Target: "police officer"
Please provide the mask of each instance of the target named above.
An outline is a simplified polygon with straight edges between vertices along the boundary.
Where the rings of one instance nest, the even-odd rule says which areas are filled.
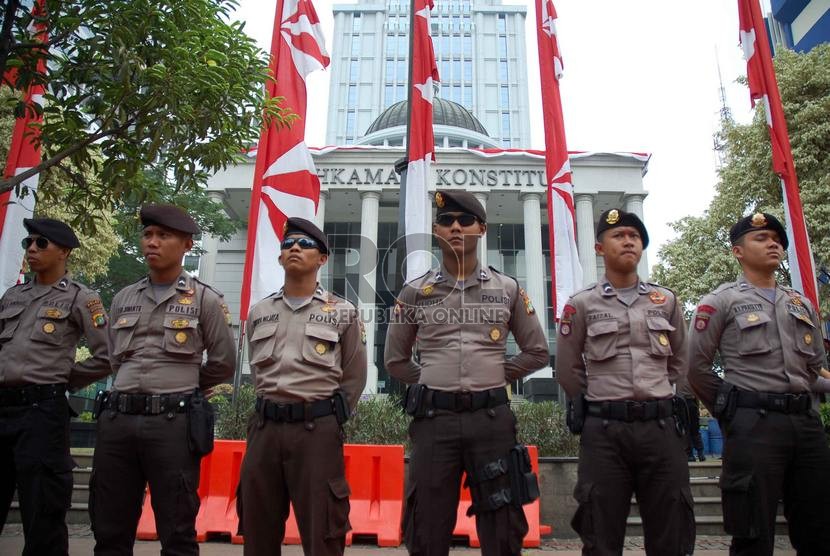
[[[279,555],[289,512],[289,501],[293,503],[304,552],[318,556],[343,555],[346,534],[349,529],[349,487],[345,479],[342,425],[354,409],[366,382],[367,360],[364,329],[356,308],[351,303],[324,290],[317,282],[318,271],[327,260],[329,251],[325,235],[313,223],[301,218],[288,218],[278,260],[285,272],[285,287],[255,305],[250,312],[249,353],[256,394],[256,412],[248,429],[247,448],[241,470],[237,507],[246,555]]]
[[[564,308],[559,327],[556,361],[557,377],[571,400],[584,401],[577,483],[574,494],[579,506],[571,524],[583,541],[583,555],[622,554],[632,492],[636,493],[643,524],[646,553],[670,556],[692,553],[694,546],[695,528],[683,429],[683,403],[673,400],[673,386],[686,372],[686,332],[681,307],[673,291],[639,279],[636,268],[648,243],[647,230],[637,215],[613,208],[602,213],[597,227],[595,250],[605,260],[605,275],[597,283],[573,295]]]
[[[140,244],[150,275],[119,291],[113,300],[110,334],[112,367],[116,374],[113,390],[102,398],[90,491],[90,517],[96,541],[95,554],[124,555],[132,553],[145,487],[149,483],[162,554],[198,554],[194,524],[199,506],[197,491],[201,457],[212,440],[197,433],[205,428],[199,417],[205,402],[201,392],[231,377],[235,362],[235,348],[228,309],[219,292],[187,274],[182,267],[183,256],[193,247],[192,235],[200,230],[189,214],[172,205],[147,205],[139,212],[143,229]]]
[[[756,213],[740,220],[729,230],[733,254],[743,269],[735,282],[725,283],[702,299],[691,324],[689,381],[699,398],[719,420],[725,437],[722,475],[720,481],[725,530],[733,536],[730,554],[763,555],[773,554],[777,503],[783,498],[791,542],[799,554],[830,554],[830,513],[825,509],[830,496],[830,450],[810,393],[825,359],[818,315],[809,300],[795,290],[776,283],[775,275],[789,241],[781,223],[769,213]],[[711,371],[716,352],[725,371],[723,380]]]
[[[75,465],[70,456],[69,409],[65,393],[85,386],[110,374],[107,347],[107,316],[97,293],[70,278],[65,267],[71,250],[81,246],[71,227],[60,221],[46,218],[24,219],[24,225],[29,234],[22,242],[28,264],[35,275],[34,280],[7,290],[0,301],[0,531],[5,523],[15,489],[17,489],[25,536],[24,555],[68,554],[68,538],[65,516],[70,504],[73,485],[72,470]],[[85,336],[93,357],[75,364],[76,347],[81,336]]]
[[[385,342],[385,366],[390,375],[410,385],[406,399],[407,412],[415,417],[410,426],[411,451],[404,523],[405,542],[412,555],[447,555],[456,518],[462,472],[467,472],[482,555],[519,555],[527,525],[521,505],[535,494],[524,481],[536,479],[527,469],[517,469],[515,462],[523,457],[517,446],[515,418],[508,404],[506,384],[548,364],[547,341],[530,299],[515,279],[490,268],[482,268],[477,256],[478,242],[487,229],[485,211],[477,199],[466,191],[438,191],[433,198],[438,209],[433,231],[442,253],[442,266],[405,284],[396,302]],[[512,332],[522,352],[506,359],[507,335]],[[411,358],[417,342],[419,361]]]

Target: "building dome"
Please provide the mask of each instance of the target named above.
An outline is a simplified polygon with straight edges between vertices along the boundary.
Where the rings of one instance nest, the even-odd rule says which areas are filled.
[[[469,130],[488,137],[486,129],[471,112],[459,104],[436,96],[433,100],[433,125],[442,125]],[[388,107],[370,126],[364,135],[369,135],[387,129],[407,125],[408,115],[408,101],[400,101]]]

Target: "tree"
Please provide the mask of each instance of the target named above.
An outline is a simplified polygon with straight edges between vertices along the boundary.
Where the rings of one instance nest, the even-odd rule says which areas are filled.
[[[20,90],[37,81],[47,84],[41,140],[45,160],[30,175],[55,167],[71,184],[70,190],[42,189],[38,195],[61,202],[76,215],[85,229],[94,229],[96,221],[90,216],[95,209],[108,209],[126,197],[152,199],[156,179],[147,180],[147,175],[162,176],[178,194],[197,191],[213,173],[241,160],[243,149],[255,142],[263,122],[290,123],[296,116],[280,106],[281,98],[266,98],[264,83],[269,78],[268,57],[244,32],[242,23],[227,21],[236,0],[46,0],[47,43],[26,31],[33,16],[15,0],[2,2],[5,16],[0,32],[0,60],[16,70],[14,84]],[[0,183],[0,193],[18,185],[30,174],[24,173]],[[44,56],[48,63],[48,76],[37,72],[36,60]],[[35,105],[22,107],[19,100],[14,110],[41,109]],[[97,183],[87,180],[90,173],[98,178]]]
[[[784,210],[779,179],[772,171],[770,142],[763,107],[759,103],[751,125],[738,125],[728,119],[723,120],[720,137],[725,153],[725,164],[720,170],[715,196],[706,212],[701,217],[689,216],[674,222],[672,226],[679,236],[662,247],[659,252],[659,264],[654,267],[655,280],[673,289],[687,302],[693,304],[720,283],[734,280],[740,269],[730,253],[729,228],[742,216],[757,211],[772,213],[783,220]],[[775,68],[786,116],[808,232],[817,266],[830,266],[830,113],[830,45],[824,44],[804,54],[784,50],[775,56]],[[821,294],[825,315],[830,306],[830,294],[825,287]],[[780,276],[781,281],[788,281],[788,267],[784,264]]]

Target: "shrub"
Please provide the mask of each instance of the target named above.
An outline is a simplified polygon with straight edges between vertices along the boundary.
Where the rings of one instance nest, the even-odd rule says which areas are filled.
[[[538,446],[539,456],[578,456],[579,438],[571,434],[566,425],[564,408],[560,404],[552,402],[542,402],[534,403],[525,401],[513,404],[512,408],[517,418],[519,443]]]
[[[220,439],[229,439],[240,440],[246,438],[248,418],[254,413],[255,391],[252,384],[242,384],[235,400],[231,400],[233,388],[228,385],[220,385],[214,388],[213,394],[209,399],[210,403],[214,405],[216,416],[216,436]]]
[[[408,448],[408,427],[411,419],[401,408],[400,399],[394,396],[379,395],[366,399],[362,399],[358,404],[354,414],[345,425],[346,442],[357,444],[378,444],[382,445],[395,444],[404,444]]]

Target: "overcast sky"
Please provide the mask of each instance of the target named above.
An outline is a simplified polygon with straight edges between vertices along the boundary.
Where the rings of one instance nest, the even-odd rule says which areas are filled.
[[[658,247],[673,237],[668,223],[686,215],[699,215],[708,206],[716,179],[717,160],[712,147],[720,110],[718,61],[729,106],[739,123],[752,119],[747,89],[734,81],[746,71],[738,40],[737,1],[701,0],[694,2],[651,0],[553,0],[559,16],[558,29],[565,70],[561,89],[569,150],[612,151],[645,151],[653,154],[644,183],[648,194],[643,211],[651,239],[649,265],[656,264]],[[535,4],[526,2],[505,0],[505,4],[527,4],[527,44],[531,119],[533,123],[530,148],[544,149],[535,24]],[[235,17],[246,22],[246,31],[257,39],[263,49],[269,50],[276,0],[241,0]],[[329,72],[318,72],[309,77],[309,106],[323,106],[328,102]],[[325,109],[308,113],[307,144],[320,147],[325,141]],[[349,1],[313,0],[330,48],[333,29],[332,5]]]

